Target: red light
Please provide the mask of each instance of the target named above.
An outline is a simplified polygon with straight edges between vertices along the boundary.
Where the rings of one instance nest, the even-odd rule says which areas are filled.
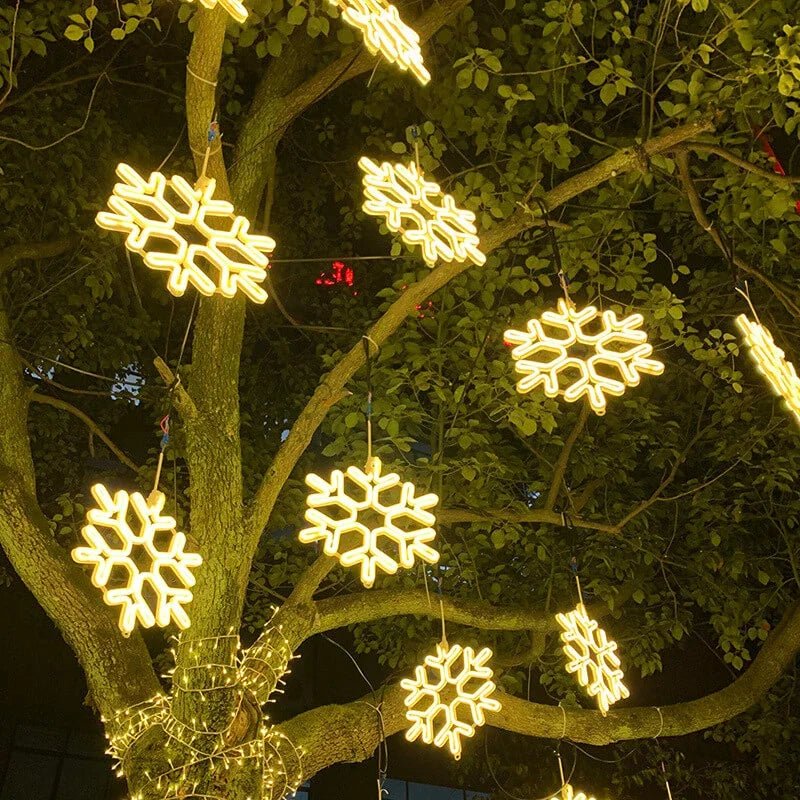
[[[765,133],[758,131],[757,136],[761,144],[764,151],[773,162],[773,171],[780,176],[787,176],[784,168],[777,156],[770,142]],[[800,200],[795,201],[795,210],[797,214],[800,214]]]
[[[324,271],[316,278],[315,284],[319,286],[329,286],[344,285],[352,288],[354,284],[354,270],[341,261],[333,261],[331,267],[330,273]]]

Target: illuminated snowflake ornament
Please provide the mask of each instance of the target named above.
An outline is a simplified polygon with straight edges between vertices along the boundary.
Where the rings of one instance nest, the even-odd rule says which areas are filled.
[[[766,378],[772,389],[783,398],[788,408],[794,415],[796,421],[800,424],[800,383],[794,365],[785,359],[784,351],[776,345],[769,330],[758,322],[753,322],[743,314],[736,317],[736,323],[743,335],[745,342],[750,349],[750,354],[756,364],[758,369]]]
[[[559,794],[553,796],[550,800],[595,800],[594,796],[589,796],[582,792],[575,793],[574,789],[570,784],[566,784]]]
[[[586,395],[595,414],[602,415],[606,412],[606,395],[621,396],[627,387],[639,385],[641,374],[660,375],[664,370],[664,363],[650,358],[654,348],[647,341],[647,333],[639,328],[644,320],[640,314],[633,314],[620,320],[612,310],[600,311],[592,305],[579,310],[563,299],[559,299],[557,312],[545,311],[540,318],[528,321],[528,331],[506,330],[504,337],[506,344],[515,346],[511,353],[517,372],[525,375],[517,382],[517,391],[526,394],[541,385],[547,397],[563,396],[567,402],[574,402]],[[590,333],[585,329],[600,318],[599,330]]]
[[[383,0],[328,0],[332,4],[341,8],[343,18],[347,23],[361,31],[367,48],[371,55],[381,54],[388,62],[396,64],[403,71],[409,70],[422,85],[428,84],[431,77],[424,64],[418,34],[403,22],[396,7]]]
[[[568,660],[566,667],[568,673],[575,674],[581,686],[585,687],[591,697],[596,697],[601,713],[605,715],[611,705],[621,699],[629,697],[629,692],[623,683],[624,674],[620,668],[620,661],[616,653],[617,647],[616,642],[608,640],[606,633],[595,620],[590,619],[583,604],[579,603],[575,609],[567,614],[556,614],[556,620],[563,630],[561,637],[564,644],[563,650]]]
[[[486,723],[485,713],[501,711],[501,703],[491,696],[497,688],[492,680],[493,671],[486,665],[492,655],[490,648],[484,648],[476,654],[471,647],[449,646],[444,642],[437,644],[436,653],[425,657],[424,664],[416,666],[414,679],[403,679],[400,686],[408,691],[405,701],[406,717],[412,724],[405,734],[408,741],[415,741],[420,736],[425,743],[441,747],[447,744],[457,761],[461,755],[461,736],[472,737],[476,729]]]
[[[191,621],[182,606],[192,601],[191,587],[196,583],[191,570],[203,564],[201,555],[184,551],[186,543],[185,534],[176,531],[176,519],[162,514],[166,496],[157,491],[148,501],[139,493],[130,494],[122,489],[112,496],[103,484],[96,484],[90,489],[98,506],[87,511],[87,525],[82,528],[82,536],[88,546],[79,546],[72,550],[72,557],[77,563],[93,565],[92,584],[103,591],[104,600],[108,606],[122,606],[119,622],[123,634],[130,635],[138,620],[145,629],[157,625],[164,628],[173,620],[181,630],[188,628]],[[150,607],[154,597],[155,609]]]
[[[166,287],[175,296],[182,296],[190,283],[202,294],[208,296],[218,293],[232,299],[238,290],[257,303],[264,303],[269,295],[260,285],[264,280],[269,262],[267,255],[275,249],[275,241],[267,236],[250,234],[248,219],[234,214],[233,204],[213,198],[217,183],[210,178],[200,187],[193,187],[179,175],[168,179],[159,172],[153,172],[147,181],[127,164],[119,164],[116,171],[123,182],[116,184],[107,204],[111,210],[98,213],[95,221],[102,228],[127,234],[126,247],[132,252],[142,255],[146,267],[170,273]]]
[[[218,4],[234,19],[240,23],[244,23],[248,16],[248,10],[240,0],[198,0],[199,4],[212,11]]]
[[[414,161],[407,164],[385,162],[379,165],[364,156],[358,162],[364,174],[363,180],[365,199],[362,209],[369,215],[383,217],[387,226],[391,231],[400,233],[404,242],[410,246],[420,245],[425,263],[431,268],[438,260],[463,262],[470,261],[477,265],[485,264],[486,256],[480,249],[475,223],[475,215],[468,210],[456,208],[454,197],[443,192],[438,183],[426,181]]]
[[[334,470],[329,481],[313,473],[306,476],[306,484],[315,491],[308,496],[305,520],[313,525],[300,531],[298,539],[306,544],[322,540],[324,553],[337,558],[344,567],[360,564],[362,584],[369,589],[374,583],[378,569],[394,575],[400,567],[412,568],[416,558],[428,563],[437,563],[440,554],[428,544],[435,538],[435,517],[429,510],[438,504],[438,497],[431,493],[416,497],[413,483],[402,481],[396,473],[381,475],[382,467],[380,459],[373,458],[367,472],[351,465],[345,472]]]

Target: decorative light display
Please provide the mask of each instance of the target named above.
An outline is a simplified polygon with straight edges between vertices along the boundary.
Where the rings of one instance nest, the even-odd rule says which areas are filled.
[[[528,331],[506,330],[504,337],[506,344],[515,345],[511,354],[516,363],[516,371],[525,375],[517,382],[517,390],[524,395],[541,385],[547,397],[563,396],[566,401],[573,402],[586,395],[595,414],[602,415],[606,412],[606,395],[621,396],[627,387],[639,385],[641,374],[660,375],[664,370],[663,362],[649,358],[654,349],[647,341],[647,333],[639,328],[644,320],[640,314],[633,314],[620,320],[612,309],[601,312],[593,305],[578,310],[563,298],[558,300],[558,312],[545,311],[540,318],[528,321]],[[584,328],[599,319],[601,328],[596,332],[587,332]]]
[[[165,760],[171,767],[159,774],[147,774],[147,779],[130,798],[136,800],[157,796],[169,799],[192,795],[211,770],[220,767],[226,770],[244,766],[247,761],[260,766],[263,798],[278,798],[292,795],[303,779],[302,753],[286,736],[268,724],[267,716],[248,741],[231,744],[231,728],[240,714],[243,702],[261,701],[252,691],[252,685],[244,667],[250,657],[250,652],[242,650],[238,636],[231,633],[224,636],[195,639],[180,638],[172,652],[178,665],[172,672],[172,696],[159,694],[145,702],[129,707],[104,722],[109,742],[108,752],[114,760],[117,774],[122,776],[125,755],[132,744],[149,729],[157,724],[167,737],[164,749]],[[222,730],[211,730],[201,721],[193,720],[188,725],[174,714],[173,705],[175,695],[188,692],[199,695],[204,702],[219,692],[234,693],[228,725]],[[278,658],[270,667],[288,673],[283,656],[283,645],[279,644],[276,651]],[[204,789],[200,796],[209,800],[225,800],[226,796],[210,794]],[[261,644],[257,658],[271,658],[267,645]],[[270,691],[273,691],[280,680],[280,675]]]
[[[556,620],[563,630],[561,637],[564,644],[563,650],[568,660],[566,667],[568,673],[575,674],[581,686],[585,687],[591,697],[596,697],[601,713],[605,715],[611,705],[621,699],[629,697],[629,692],[623,683],[624,674],[620,668],[620,661],[616,653],[617,646],[616,642],[609,640],[604,630],[600,628],[597,622],[589,618],[583,603],[578,603],[577,607],[567,614],[556,614]]]
[[[332,262],[330,272],[322,271],[315,280],[315,285],[327,287],[343,285],[350,287],[354,287],[354,270],[342,261],[337,260]]]
[[[391,231],[400,233],[404,242],[410,246],[419,245],[422,249],[422,257],[430,268],[439,260],[464,262],[469,261],[480,266],[486,262],[486,255],[480,250],[474,215],[471,211],[457,208],[452,195],[444,193],[437,183],[425,180],[416,163],[383,163],[379,165],[365,156],[358,161],[364,174],[363,181],[365,199],[362,209],[369,215],[383,217],[387,226]]]
[[[741,332],[759,371],[765,376],[772,389],[783,398],[788,408],[793,414],[796,420],[800,425],[800,383],[794,365],[785,358],[784,351],[776,345],[769,330],[758,322],[753,322],[746,315],[742,314],[736,318],[736,323]]]
[[[431,77],[424,64],[418,34],[403,22],[396,7],[383,0],[328,0],[331,4],[339,7],[342,11],[342,16],[345,21],[362,32],[367,50],[373,55],[380,53],[388,62],[396,64],[403,71],[409,70],[422,85],[428,84]]]
[[[240,23],[244,23],[248,16],[248,10],[240,0],[198,0],[199,3],[206,8],[212,10],[219,4],[233,19]]]
[[[461,755],[461,736],[472,737],[477,727],[486,724],[485,712],[496,712],[501,710],[501,703],[491,696],[497,688],[492,680],[493,672],[486,664],[492,656],[492,651],[485,647],[476,654],[472,648],[437,643],[436,653],[425,657],[424,663],[415,667],[415,678],[401,680],[401,687],[409,691],[404,701],[407,710],[406,717],[413,725],[406,731],[406,739],[413,741],[420,737],[426,743],[441,747],[447,744],[457,761]]]
[[[103,590],[104,601],[110,606],[122,606],[118,624],[123,634],[130,635],[138,620],[145,629],[157,625],[164,628],[173,620],[181,630],[189,627],[190,619],[182,606],[192,601],[191,587],[196,583],[191,570],[203,564],[199,554],[184,551],[187,537],[176,529],[175,518],[161,514],[166,499],[162,493],[155,491],[147,501],[140,493],[129,494],[122,489],[112,496],[103,484],[95,484],[91,491],[99,507],[87,511],[87,525],[82,528],[82,535],[88,546],[79,546],[72,550],[72,558],[80,564],[93,564],[92,583]],[[151,609],[148,599],[155,596],[155,610]]]
[[[582,792],[575,792],[574,788],[569,784],[565,784],[559,794],[553,796],[550,800],[595,800],[594,796],[589,796]]]
[[[117,183],[108,202],[111,211],[97,213],[96,222],[102,228],[127,234],[126,247],[131,251],[142,255],[145,265],[152,269],[169,272],[167,288],[175,296],[182,296],[190,284],[207,297],[217,293],[232,299],[238,290],[257,303],[264,303],[269,295],[260,285],[265,278],[269,261],[267,255],[277,246],[271,237],[249,233],[249,220],[235,214],[231,203],[213,198],[216,187],[215,179],[206,179],[201,186],[193,187],[179,175],[168,179],[159,172],[153,172],[147,181],[131,167],[123,163],[115,170],[124,183]],[[189,229],[182,233],[180,225]]]
[[[335,556],[344,567],[360,564],[362,584],[369,589],[374,584],[377,568],[388,574],[395,574],[399,567],[412,568],[416,558],[428,563],[437,563],[440,554],[427,544],[435,538],[435,516],[427,510],[436,506],[439,497],[431,493],[417,497],[415,486],[409,482],[404,483],[396,473],[381,475],[382,464],[379,458],[372,458],[366,472],[355,466],[348,467],[346,471],[334,470],[329,481],[313,473],[306,476],[306,484],[316,492],[308,496],[305,519],[313,525],[300,531],[299,538],[304,544],[322,540],[325,555]]]

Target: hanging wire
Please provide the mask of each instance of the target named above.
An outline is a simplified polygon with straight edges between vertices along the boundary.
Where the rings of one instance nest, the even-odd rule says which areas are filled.
[[[362,341],[365,352],[365,364],[367,391],[367,401],[365,413],[367,433],[367,454],[366,471],[370,473],[372,466],[373,458],[372,454],[373,440],[372,423],[373,401],[372,378],[372,368],[370,344],[374,344],[378,348],[377,344],[367,335],[362,335]]]
[[[560,755],[558,750],[553,751],[558,758],[561,782],[561,786],[553,792],[548,792],[545,796],[535,797],[524,796],[517,795],[507,790],[500,782],[496,775],[492,766],[488,746],[488,728],[484,738],[484,743],[485,759],[488,770],[493,780],[500,792],[504,795],[512,800],[550,800],[558,794],[562,794],[567,785],[569,785],[575,772],[577,761],[577,752],[574,752],[573,762],[568,775],[564,778]]]
[[[579,575],[578,563],[577,558],[573,556],[570,561],[569,565],[575,579],[579,601],[579,602],[582,607],[584,603],[583,598],[581,585]]]
[[[376,712],[379,729],[380,742],[377,749],[377,755],[378,775],[377,779],[378,795],[378,800],[382,800],[383,794],[383,788],[388,771],[389,757],[383,716],[381,708],[383,703],[383,694],[386,687],[381,687],[380,699],[377,706],[366,703]],[[354,657],[345,646],[323,633],[322,638],[342,651],[350,660],[371,691],[373,695],[377,693],[375,688]]]
[[[567,303],[570,307],[573,305],[568,290],[569,281],[564,271],[557,237],[554,228],[551,224],[551,218],[545,205],[541,199],[536,197],[532,199],[536,202],[540,209],[544,220],[551,246],[553,257],[557,271],[556,274],[565,297]]]
[[[148,503],[152,505],[155,501],[159,493],[158,489],[162,470],[165,450],[169,443],[169,426],[170,418],[168,413],[161,419],[159,424],[162,434],[158,458],[154,480],[153,490],[148,497]]]
[[[661,767],[664,778],[667,795],[669,800],[673,800],[670,786],[666,771],[665,765],[663,759],[661,762]]]

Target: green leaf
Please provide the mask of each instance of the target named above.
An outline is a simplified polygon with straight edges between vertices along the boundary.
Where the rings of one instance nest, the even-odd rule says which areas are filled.
[[[291,25],[298,26],[305,20],[307,13],[307,8],[303,5],[296,5],[291,8],[288,13],[287,18],[288,21]]]
[[[98,11],[97,7],[95,5],[91,5],[84,11],[86,19],[90,22],[96,18]]]
[[[125,38],[125,33],[124,29],[120,27],[116,27],[111,30],[110,34],[113,39],[118,41]]]
[[[597,67],[588,74],[587,78],[590,83],[595,86],[600,86],[604,84],[606,79],[607,74],[606,70],[600,67]]]
[[[83,43],[86,50],[90,53],[94,52],[95,44],[93,38],[90,36],[85,39]]]
[[[791,75],[787,73],[783,73],[780,77],[778,83],[778,90],[781,95],[786,96],[792,95],[794,90],[795,82]]]
[[[72,24],[67,27],[64,33],[66,38],[72,41],[78,41],[83,38],[85,31],[84,29],[75,24]]]
[[[614,83],[607,83],[601,88],[600,95],[601,100],[605,105],[609,105],[617,97],[617,89]]]
[[[492,543],[496,549],[501,549],[505,544],[505,535],[501,529],[495,529],[491,534],[490,538]]]
[[[489,75],[484,69],[478,69],[475,71],[474,80],[475,85],[479,90],[484,91],[488,87],[489,79]]]
[[[456,76],[456,85],[461,89],[465,89],[471,85],[473,69],[470,67],[465,67],[458,72]]]

